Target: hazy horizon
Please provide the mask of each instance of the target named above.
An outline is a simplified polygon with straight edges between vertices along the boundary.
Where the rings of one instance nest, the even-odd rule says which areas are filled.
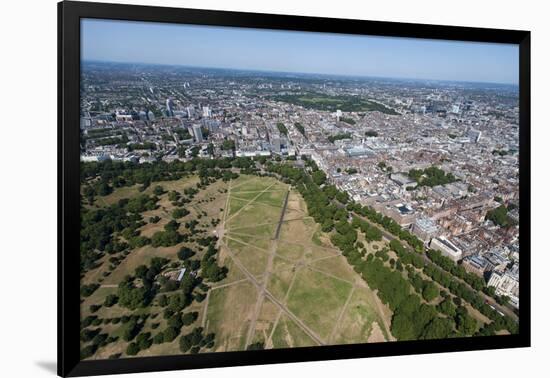
[[[519,49],[518,45],[430,40],[407,38],[363,36],[322,33],[175,24],[163,24],[144,22],[82,19],[81,24],[81,58],[83,62],[125,63],[132,64],[177,66],[193,68],[218,69],[280,73],[368,78],[480,83],[489,84],[518,85],[519,73]]]

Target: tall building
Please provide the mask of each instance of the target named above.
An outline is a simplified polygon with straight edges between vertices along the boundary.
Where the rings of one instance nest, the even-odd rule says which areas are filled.
[[[167,116],[172,117],[174,114],[174,104],[171,98],[168,98],[166,101]]]
[[[202,118],[209,118],[211,115],[211,109],[207,106],[203,106],[202,110],[203,112],[202,116],[204,117]]]
[[[188,106],[186,110],[187,110],[187,114],[188,118],[190,118],[194,117],[195,111],[194,112],[194,107],[195,106],[192,105]]]
[[[192,127],[193,135],[195,139],[196,142],[201,142],[204,140],[203,137],[202,130],[200,125],[193,125]]]

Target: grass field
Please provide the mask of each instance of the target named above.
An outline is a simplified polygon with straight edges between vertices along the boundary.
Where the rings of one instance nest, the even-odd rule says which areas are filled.
[[[286,209],[282,207],[289,187],[271,178],[241,176],[231,182],[223,226],[222,255],[231,270],[238,270],[242,273],[237,275],[233,272],[220,284],[220,288],[212,288],[209,300],[206,323],[207,331],[222,332],[216,344],[216,350],[239,350],[252,343],[261,342],[268,348],[281,348],[340,343],[367,342],[375,321],[386,335],[382,317],[387,315],[380,313],[376,303],[372,299],[375,295],[330,242],[328,237],[307,214],[307,207],[298,192],[290,188]],[[279,237],[274,237],[282,215],[282,220]]]

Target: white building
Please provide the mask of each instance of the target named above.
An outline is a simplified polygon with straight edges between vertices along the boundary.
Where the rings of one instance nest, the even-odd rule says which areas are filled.
[[[443,255],[448,257],[456,262],[462,258],[462,251],[456,246],[444,237],[438,237],[432,239],[430,243],[430,248],[440,251]]]
[[[519,277],[511,272],[504,272],[493,271],[489,280],[488,285],[494,287],[496,294],[506,296],[510,298],[510,303],[519,309]]]

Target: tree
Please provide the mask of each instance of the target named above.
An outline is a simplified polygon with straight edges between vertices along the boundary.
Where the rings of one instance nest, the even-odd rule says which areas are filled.
[[[452,298],[448,297],[440,303],[437,307],[439,312],[445,315],[452,317],[454,317],[456,313],[456,307],[453,303]]]
[[[424,286],[422,293],[423,298],[428,302],[430,302],[437,297],[438,297],[439,293],[438,287],[433,283],[434,282],[428,281]]]
[[[158,301],[158,305],[162,307],[166,307],[168,304],[168,299],[166,295],[163,294],[159,296],[157,300]]]
[[[130,356],[133,356],[138,354],[140,350],[139,346],[135,343],[133,342],[127,345],[126,354]]]
[[[486,219],[490,220],[495,224],[502,227],[508,226],[509,224],[508,216],[507,215],[508,211],[505,205],[500,205],[498,208],[488,211],[486,215]]]
[[[185,325],[189,325],[196,321],[198,317],[198,312],[190,312],[184,314],[181,319],[184,326]]]
[[[141,329],[142,325],[138,323],[136,318],[132,317],[123,327],[123,331],[122,336],[123,340],[127,341],[131,341],[138,334]]]
[[[260,342],[253,343],[247,346],[249,347],[245,348],[248,350],[261,350],[265,349],[265,346],[263,341],[258,341]]]
[[[153,193],[158,196],[159,196],[165,193],[164,188],[162,186],[158,185],[154,187]]]
[[[167,342],[172,342],[180,333],[180,329],[178,328],[173,327],[169,327],[165,329],[164,334],[164,341]]]
[[[178,254],[177,255],[180,260],[186,260],[195,255],[195,252],[191,249],[187,247],[182,247],[178,252]]]
[[[477,322],[469,315],[467,309],[461,305],[456,311],[455,321],[456,323],[456,327],[459,332],[464,335],[468,335],[468,336],[472,335],[476,332],[477,328]]]
[[[164,338],[164,334],[162,331],[158,333],[153,337],[153,343],[156,344],[161,344],[165,342]]]
[[[153,341],[151,338],[151,333],[149,332],[145,332],[147,333],[142,333],[137,336],[136,341],[137,344],[140,350],[145,350],[149,348],[152,345]]]
[[[454,323],[451,319],[445,318],[435,317],[424,329],[422,335],[422,339],[440,339],[447,338],[453,334],[454,330]]]

